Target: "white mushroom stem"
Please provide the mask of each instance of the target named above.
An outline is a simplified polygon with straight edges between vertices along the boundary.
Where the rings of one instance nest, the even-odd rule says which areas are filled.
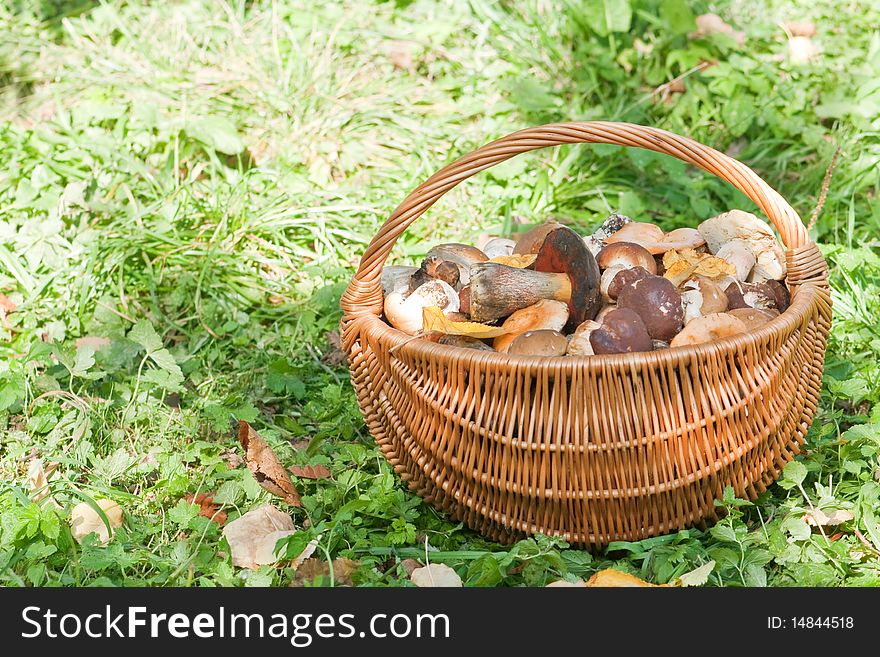
[[[404,332],[413,335],[422,329],[423,322],[422,309],[431,306],[438,306],[445,312],[459,312],[459,300],[458,293],[444,281],[435,279],[419,287],[408,296],[404,297],[404,291],[396,290],[386,297],[384,307],[385,316],[391,325]]]
[[[748,242],[741,240],[734,240],[724,244],[720,247],[715,255],[733,265],[736,269],[735,278],[739,281],[743,282],[747,280],[756,263],[756,257]]]

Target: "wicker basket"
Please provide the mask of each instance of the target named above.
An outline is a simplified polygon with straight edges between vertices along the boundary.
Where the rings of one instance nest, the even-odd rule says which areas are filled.
[[[730,484],[739,496],[754,498],[776,479],[782,467],[798,452],[817,407],[831,311],[827,264],[791,206],[747,166],[709,147],[659,129],[623,123],[591,122],[554,124],[522,130],[487,145],[445,167],[412,192],[385,223],[369,245],[342,300],[343,344],[349,355],[352,380],[367,426],[396,472],[424,500],[494,540],[509,541],[535,532],[562,536],[573,544],[600,545],[617,540],[638,540],[714,519],[714,502]],[[791,307],[760,330],[712,343],[644,353],[544,359],[457,348],[409,338],[380,319],[384,304],[379,274],[397,238],[443,194],[472,175],[517,154],[544,147],[582,142],[641,147],[676,157],[724,179],[750,197],[773,222],[787,248],[788,285],[792,293]]]

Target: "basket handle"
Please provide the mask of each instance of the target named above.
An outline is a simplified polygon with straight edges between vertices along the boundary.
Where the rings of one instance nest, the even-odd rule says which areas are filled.
[[[596,121],[551,124],[520,130],[486,145],[444,167],[411,192],[381,227],[366,249],[356,273],[342,297],[343,321],[365,314],[381,314],[383,305],[380,277],[383,265],[400,235],[445,193],[472,175],[521,153],[545,147],[575,143],[599,143],[643,148],[672,156],[715,175],[733,185],[757,204],[777,229],[786,247],[794,251],[811,241],[799,216],[786,200],[746,165],[714,149],[668,131],[634,124]]]

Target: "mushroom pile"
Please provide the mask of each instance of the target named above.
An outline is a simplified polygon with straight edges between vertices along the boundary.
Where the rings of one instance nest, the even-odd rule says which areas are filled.
[[[654,224],[634,221],[620,214],[611,214],[594,233],[583,237],[568,227],[554,222],[539,225],[515,239],[493,237],[479,248],[452,242],[433,247],[420,266],[386,266],[382,272],[385,320],[400,331],[447,345],[519,355],[548,356],[613,354],[698,344],[756,330],[784,311],[790,303],[783,248],[767,224],[748,212],[732,210],[702,222],[697,228],[680,228],[667,233]]]

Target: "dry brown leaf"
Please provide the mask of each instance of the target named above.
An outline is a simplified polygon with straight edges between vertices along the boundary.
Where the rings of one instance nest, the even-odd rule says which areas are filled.
[[[594,574],[586,583],[586,587],[655,587],[662,586],[647,582],[633,575],[612,569],[605,569]]]
[[[322,357],[321,361],[331,366],[341,364],[347,360],[347,353],[344,351],[340,335],[338,331],[329,331],[326,336],[331,349]]]
[[[111,339],[106,337],[98,336],[83,336],[75,340],[75,345],[77,349],[85,346],[90,347],[97,351],[111,344]]]
[[[508,333],[510,329],[492,326],[475,322],[459,322],[450,320],[438,306],[431,306],[423,308],[423,332],[437,332],[449,335],[459,335],[477,338],[487,338],[496,337]]]
[[[8,314],[15,312],[17,308],[16,304],[12,301],[4,294],[0,292],[0,312]]]
[[[664,277],[671,281],[674,285],[678,286],[692,276],[698,274],[714,279],[735,275],[736,269],[734,265],[725,260],[706,253],[699,253],[693,249],[670,250],[663,256],[663,263],[665,268]]]
[[[408,558],[409,559],[404,559],[401,563],[408,577],[411,577],[413,572],[417,569],[422,567],[422,564],[418,561],[414,559]]]
[[[50,484],[41,459],[35,456],[31,458],[28,469],[27,480],[28,491],[33,501],[38,502],[44,499],[48,498],[49,503],[57,508],[61,508],[51,495]]]
[[[229,544],[234,565],[251,569],[258,569],[260,565],[277,563],[278,559],[273,552],[278,540],[295,533],[294,523],[288,515],[270,505],[265,505],[244,514],[224,527],[223,534]]]
[[[291,481],[287,472],[280,462],[277,456],[265,441],[247,422],[242,420],[239,427],[239,440],[245,452],[245,462],[257,481],[263,488],[280,497],[290,505],[300,507],[301,503],[298,492]]]
[[[200,493],[195,495],[190,493],[183,498],[189,503],[200,507],[199,515],[207,518],[219,525],[223,526],[227,519],[227,512],[223,510],[217,505],[213,503],[213,493]]]
[[[500,264],[516,268],[524,269],[532,265],[537,258],[537,254],[513,254],[509,255],[496,256],[488,261],[490,262]]]
[[[311,582],[321,576],[330,578],[330,567],[326,561],[315,558],[305,559],[296,571],[294,578],[290,585],[292,587],[301,587],[306,583]],[[352,575],[356,569],[360,566],[359,562],[343,557],[332,560],[334,584],[338,586],[353,586]]]
[[[844,510],[836,510],[829,514],[827,514],[820,509],[816,509],[806,514],[805,520],[808,525],[825,527],[826,526],[834,526],[853,519],[854,515],[850,511]]]
[[[443,587],[462,587],[462,580],[452,568],[444,564],[432,563],[416,569],[410,574],[410,580],[419,587],[432,587],[436,588]]]
[[[718,33],[726,34],[733,38],[739,46],[744,45],[746,37],[745,33],[735,30],[716,14],[711,13],[698,16],[695,19],[697,30],[688,35],[690,39],[701,38]]]
[[[309,479],[321,479],[328,478],[332,475],[330,471],[325,465],[310,465],[302,466],[294,465],[287,468],[291,473],[296,476]]]
[[[116,502],[106,499],[99,499],[94,502],[103,510],[109,524],[109,528],[100,515],[85,501],[72,508],[70,520],[72,534],[77,541],[81,543],[84,538],[91,533],[96,533],[101,544],[106,544],[112,536],[112,531],[122,525],[123,519],[123,513],[121,508]]]

